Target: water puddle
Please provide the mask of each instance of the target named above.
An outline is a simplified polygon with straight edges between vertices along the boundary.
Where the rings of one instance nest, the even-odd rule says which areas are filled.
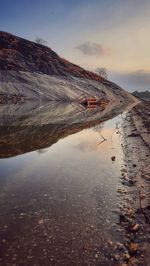
[[[69,135],[69,128],[63,135],[64,129],[62,124],[55,130],[46,129],[47,136],[44,131],[37,135],[37,140],[34,138],[30,138],[29,142],[31,149],[36,151],[27,152],[25,148],[28,144],[26,138],[21,144],[14,144],[10,141],[11,150],[1,150],[0,171],[0,208],[1,217],[0,221],[1,241],[0,245],[1,255],[1,265],[109,265],[117,265],[113,259],[110,246],[111,241],[119,241],[120,235],[116,232],[118,219],[116,211],[118,203],[117,190],[120,174],[120,170],[123,163],[123,157],[119,134],[117,134],[116,123],[122,120],[119,116],[104,123],[93,126],[79,131],[78,126],[74,124],[74,134]],[[43,141],[45,140],[45,148],[38,146],[32,143]],[[62,134],[62,137],[57,138],[56,135]],[[110,159],[115,155],[115,160]],[[11,153],[14,147],[15,153]]]

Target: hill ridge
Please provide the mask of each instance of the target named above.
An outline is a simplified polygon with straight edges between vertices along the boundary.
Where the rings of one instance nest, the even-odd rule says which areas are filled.
[[[27,40],[6,32],[0,30],[0,70],[9,70],[29,72],[42,73],[47,75],[66,76],[71,75],[75,77],[84,78],[100,81],[104,79],[95,73],[85,70],[81,67],[74,64],[61,57],[49,47]]]

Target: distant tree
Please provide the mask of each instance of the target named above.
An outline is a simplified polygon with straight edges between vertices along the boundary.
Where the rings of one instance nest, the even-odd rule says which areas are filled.
[[[41,154],[39,155],[46,153],[47,151],[47,149],[41,149],[37,150],[38,154]]]
[[[47,41],[42,38],[38,37],[36,37],[35,42],[42,45],[47,45]]]
[[[108,76],[106,68],[97,68],[95,71],[97,74],[106,79],[108,78]]]

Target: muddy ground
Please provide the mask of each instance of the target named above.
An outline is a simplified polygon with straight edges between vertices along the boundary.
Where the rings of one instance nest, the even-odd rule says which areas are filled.
[[[121,198],[120,206],[119,219],[120,220],[119,225],[123,235],[122,246],[121,245],[122,253],[121,257],[122,262],[122,266],[130,265],[133,266],[146,266],[150,265],[150,195],[150,139],[149,135],[150,129],[150,103],[142,102],[135,106],[123,119],[123,132],[121,132],[117,124],[118,132],[123,135],[123,142],[122,144],[125,157],[125,164],[121,170],[120,187],[118,188],[118,192]]]

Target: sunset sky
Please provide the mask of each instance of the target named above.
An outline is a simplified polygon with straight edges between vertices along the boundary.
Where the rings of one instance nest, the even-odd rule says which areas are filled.
[[[45,39],[48,45],[60,55],[73,62],[89,70],[94,70],[98,67],[107,67],[109,74],[109,78],[119,83],[127,89],[133,90],[138,89],[150,89],[150,0],[60,0],[12,0],[1,0],[0,17],[0,29],[33,41],[37,36]]]

